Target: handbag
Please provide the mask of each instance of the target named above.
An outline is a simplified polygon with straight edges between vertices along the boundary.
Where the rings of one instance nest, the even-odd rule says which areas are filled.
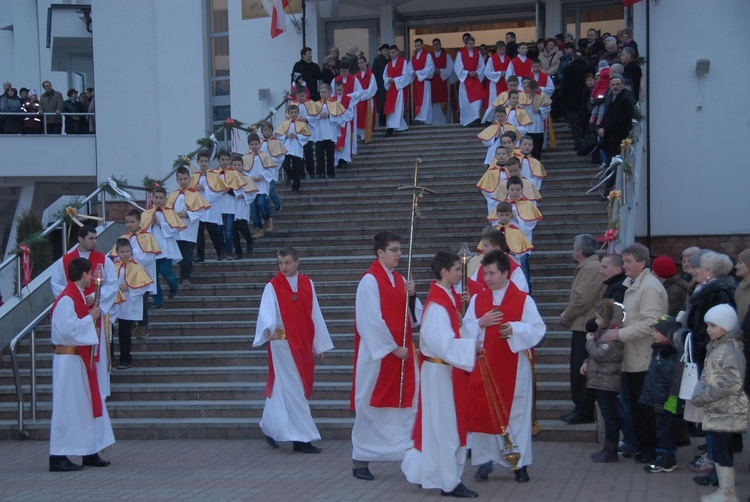
[[[685,421],[697,423],[702,423],[704,416],[704,409],[696,406],[690,401],[686,401],[685,404],[683,417]]]
[[[692,399],[693,392],[699,380],[698,373],[698,365],[693,361],[692,346],[692,333],[690,333],[686,336],[684,351],[680,360],[683,364],[683,369],[679,395],[680,399],[688,401]]]

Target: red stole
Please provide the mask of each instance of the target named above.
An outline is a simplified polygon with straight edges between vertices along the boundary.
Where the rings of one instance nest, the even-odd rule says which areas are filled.
[[[91,271],[92,275],[100,264],[104,267],[106,257],[101,253],[95,250],[91,251],[88,259],[92,265]],[[68,264],[74,259],[80,257],[79,250],[78,248],[63,256],[63,265],[66,278],[69,280],[68,273]],[[86,296],[94,294],[96,287],[95,282],[92,280],[90,285],[84,291],[84,295]]]
[[[376,101],[374,97],[367,100],[360,101],[357,105],[357,123],[356,125],[357,129],[366,129],[367,125],[367,112],[368,106],[372,106],[373,111],[376,109]],[[366,68],[363,76],[361,71],[357,71],[355,75],[363,90],[368,89],[372,80],[373,72],[368,68]],[[371,122],[372,122],[372,128],[374,131],[375,123],[375,112],[373,112]]]
[[[469,431],[490,434],[500,434],[507,425],[512,409],[519,354],[513,353],[510,349],[507,339],[501,338],[499,325],[485,328],[484,349],[486,366],[490,368],[494,378],[495,388],[488,389],[484,386],[480,367],[478,363],[471,374],[468,386],[467,409],[472,411],[468,415],[467,426]],[[513,283],[509,281],[505,295],[499,308],[504,315],[502,323],[522,321],[523,309],[527,294],[519,290]],[[478,318],[497,306],[493,305],[492,290],[486,289],[477,295],[475,302],[475,314]],[[491,413],[487,395],[489,393],[498,403],[498,417]]]
[[[485,99],[485,91],[481,81],[478,76],[473,77],[467,76],[463,83],[467,92],[468,102],[475,102]],[[473,56],[470,56],[466,48],[462,48],[459,52],[462,62],[464,70],[468,72],[477,72],[480,55],[477,49],[473,49]]]
[[[346,145],[346,140],[349,133],[350,133],[349,128],[350,122],[346,122],[343,126],[340,127],[340,132],[337,138],[335,146],[335,151],[343,151]],[[341,100],[338,100],[338,96],[335,94],[332,96],[330,101],[340,102],[342,106],[346,109],[349,107],[351,99],[349,95],[344,91]]]
[[[466,403],[467,399],[466,392],[470,372],[453,367],[452,372],[453,394],[458,434],[461,447],[466,445],[466,418],[467,412]],[[425,312],[428,305],[433,302],[445,309],[448,313],[455,338],[460,338],[460,321],[462,317],[458,307],[461,303],[461,297],[451,288],[453,303],[445,290],[434,282],[431,286],[424,308]],[[420,392],[417,415],[413,435],[416,450],[422,451],[422,401]]]
[[[302,274],[298,274],[298,291],[294,293],[286,277],[280,271],[270,282],[274,288],[288,343],[296,366],[303,384],[305,397],[309,399],[313,388],[314,366],[314,357],[312,348],[315,332],[315,328],[312,318],[312,307],[313,303],[312,290],[312,284],[309,278]],[[271,343],[268,342],[268,353],[269,375],[265,390],[265,397],[271,397],[275,376],[271,351]]]
[[[345,96],[349,96],[354,91],[355,85],[355,75],[349,74],[346,81],[344,81],[342,76],[340,75],[334,78],[332,87],[333,87],[335,91],[335,87],[336,83],[342,83],[343,87],[343,92]]]
[[[522,77],[527,76],[531,76],[532,70],[533,61],[527,57],[525,62],[522,62],[518,55],[512,61],[514,69],[515,75],[518,77],[520,85]]]
[[[470,295],[473,296],[479,293],[484,290],[488,289],[483,277],[483,267],[481,264],[477,271],[477,279],[475,280],[467,277],[467,283],[469,290]],[[508,281],[511,281],[511,277],[515,270],[519,268],[519,266],[514,260],[509,257],[510,267],[508,275]]]
[[[540,72],[537,79],[533,73],[532,74],[532,78],[535,78],[539,85],[540,92],[542,88],[546,87],[548,80],[549,76],[546,72],[542,71],[540,71]]]
[[[433,51],[432,56],[435,67],[435,73],[431,80],[432,84],[432,99],[433,103],[444,103],[448,102],[448,86],[447,81],[443,80],[440,74],[440,70],[447,68],[447,53],[442,49],[440,55],[437,57]]]
[[[492,57],[492,62],[494,71],[499,72],[497,71],[507,72],[508,66],[510,65],[511,59],[506,54],[504,57],[505,61],[504,62],[500,60],[500,56],[496,53]],[[496,93],[499,96],[503,92],[508,91],[507,82],[504,74],[495,85]]]
[[[384,112],[386,115],[395,113],[399,92],[395,83],[395,81],[389,88],[387,92]],[[402,76],[404,70],[405,60],[400,56],[396,59],[394,67],[393,60],[389,61],[386,67],[386,79],[389,78],[396,79]],[[408,102],[408,88],[403,88],[403,103]]]
[[[402,347],[406,300],[405,281],[402,275],[395,271],[393,273],[395,285],[393,287],[383,266],[376,259],[366,274],[371,274],[377,281],[380,301],[381,315],[390,332],[396,344]],[[380,369],[370,401],[370,406],[378,408],[398,408],[401,366],[401,359],[392,354],[388,354],[380,360]],[[411,323],[407,321],[406,347],[409,351],[404,367],[404,383],[402,399],[402,408],[410,408],[415,394],[415,365]],[[354,381],[356,381],[356,364],[361,338],[355,326],[355,348],[354,356],[355,370]],[[355,389],[353,383],[351,404],[354,411],[354,401]]]
[[[424,93],[424,88],[425,82],[417,79],[416,74],[413,83],[413,88],[414,96],[413,94],[414,112],[415,116],[420,114],[423,101]],[[422,50],[420,55],[414,55],[411,59],[412,66],[415,72],[423,70],[426,64],[427,55],[427,51]]]
[[[99,386],[96,365],[91,367],[90,362],[92,346],[86,345],[81,346],[77,346],[78,354],[81,358],[87,375],[92,404],[93,418],[101,417],[103,413],[103,408]],[[52,312],[53,314],[59,300],[66,296],[73,300],[76,314],[78,319],[82,319],[89,315],[89,309],[83,296],[82,296],[78,287],[75,283],[69,281],[66,287],[54,302]]]

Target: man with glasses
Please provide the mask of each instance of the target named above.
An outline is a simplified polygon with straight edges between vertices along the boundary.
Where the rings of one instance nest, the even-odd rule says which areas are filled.
[[[402,254],[400,237],[395,233],[384,231],[374,236],[374,250],[376,257],[358,285],[355,306],[356,323],[355,334],[354,379],[352,393],[352,408],[356,413],[352,436],[353,477],[367,481],[375,479],[368,467],[370,461],[401,461],[411,444],[411,435],[417,409],[418,372],[412,340],[412,326],[417,325],[421,316],[421,305],[416,296],[415,285],[395,271]]]

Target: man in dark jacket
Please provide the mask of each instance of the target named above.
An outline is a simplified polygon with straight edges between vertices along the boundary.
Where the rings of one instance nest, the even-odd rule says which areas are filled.
[[[306,85],[310,92],[310,99],[317,102],[320,98],[318,87],[318,82],[322,77],[320,68],[317,63],[312,61],[312,49],[308,47],[303,47],[300,52],[302,58],[294,64],[292,72],[292,83],[294,83],[294,74],[299,73],[302,77]]]
[[[371,70],[376,80],[377,88],[376,99],[378,118],[379,116],[379,125],[384,128],[385,125],[385,115],[383,112],[385,104],[387,91],[386,91],[383,78],[386,67],[389,61],[389,44],[382,44],[379,49],[379,54],[373,59]]]
[[[602,148],[606,157],[604,162],[608,164],[614,156],[619,155],[621,142],[626,139],[632,127],[633,109],[633,103],[632,94],[624,86],[624,82],[621,75],[616,74],[610,77],[610,92],[605,99],[605,113],[598,131],[599,136],[603,138]]]
[[[574,53],[572,61],[567,65],[563,71],[563,76],[561,86],[561,97],[563,101],[564,112],[570,125],[575,143],[576,150],[580,149],[580,143],[588,129],[588,121],[589,115],[588,104],[591,93],[586,84],[586,75],[589,71],[588,64],[584,61],[581,52]]]
[[[62,113],[64,109],[64,100],[61,93],[54,90],[50,81],[44,81],[42,85],[45,91],[40,97],[41,109],[44,113],[52,113],[56,115],[46,116],[46,130],[48,134],[62,134]]]

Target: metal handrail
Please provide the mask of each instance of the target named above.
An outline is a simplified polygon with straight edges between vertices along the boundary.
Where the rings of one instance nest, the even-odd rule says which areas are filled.
[[[29,437],[28,431],[24,430],[24,399],[16,348],[21,341],[28,335],[30,335],[30,390],[31,414],[31,421],[36,423],[37,417],[37,396],[36,373],[36,328],[42,321],[48,317],[54,304],[50,304],[10,342],[10,352],[18,404],[18,432],[22,440]]]
[[[43,117],[43,131],[45,136],[49,134],[47,130],[48,122],[46,117],[53,116],[67,116],[84,117],[82,116],[91,117],[95,117],[95,112],[59,112],[61,113],[53,112],[0,112],[0,116],[34,117]],[[66,134],[64,135],[78,136],[94,134],[94,132],[87,132],[89,131],[76,134]],[[54,134],[53,135],[58,136],[58,134]],[[65,131],[61,131],[61,133]]]

